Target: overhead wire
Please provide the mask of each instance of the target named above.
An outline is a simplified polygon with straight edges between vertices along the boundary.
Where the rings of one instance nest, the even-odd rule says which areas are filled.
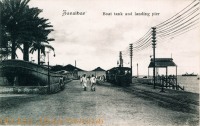
[[[197,18],[198,18],[199,13],[196,13],[196,16],[195,13],[194,13],[190,15],[186,18],[185,18],[178,22],[178,20],[176,23],[176,21],[171,24],[174,24],[167,27],[164,27],[166,28],[161,30],[157,29],[156,30],[159,35],[160,32],[160,34],[168,32],[174,29],[182,26],[182,25],[187,23],[191,21],[196,19]]]
[[[166,41],[171,39],[175,39],[174,38],[179,36],[185,33],[195,29],[199,27],[199,25],[196,26],[196,27],[189,29],[181,33],[174,36],[172,34],[172,37],[167,36],[162,38],[160,37],[157,39],[160,41]],[[167,38],[169,39],[166,39]]]
[[[192,15],[196,13],[194,12],[198,12],[199,8],[197,8],[194,10],[195,11],[191,13],[193,14],[190,13],[188,14],[189,16],[185,18],[181,18],[178,20],[172,23],[171,26],[166,27],[168,28],[162,29],[157,29],[158,34],[159,33],[162,33],[170,30],[170,28],[172,28],[179,24],[185,20],[187,20],[187,18],[192,16]],[[173,24],[173,25],[172,26],[172,24]]]
[[[169,21],[178,15],[186,9],[196,1],[198,0],[195,0],[187,6],[179,12],[170,18],[163,22],[155,26],[156,27],[158,28],[164,25],[166,25],[170,22],[167,21]]]
[[[196,6],[199,5],[199,1],[198,3],[194,3],[198,0],[195,0],[179,12],[170,18],[163,22],[155,26],[156,27],[157,37],[157,41],[158,39],[160,43],[161,42],[172,39],[196,28],[200,26],[196,26],[199,24],[199,13],[196,13],[199,11],[199,7]],[[149,29],[144,36],[135,42],[134,42],[130,44],[133,44],[133,53],[137,53],[144,50],[152,45],[151,40],[151,29]],[[130,54],[128,46],[123,53],[125,53],[121,55],[127,56]]]
[[[151,36],[149,36],[142,44],[134,47],[132,48],[135,49],[140,48],[144,46],[150,42],[151,38]]]
[[[181,27],[178,29],[174,31],[174,29],[172,32],[166,33],[161,36],[158,36],[162,38],[163,37],[168,36],[172,34],[177,34],[177,31],[178,33],[181,29],[183,31],[188,29],[189,28],[194,26],[198,24],[200,22],[195,22],[199,20],[199,18],[195,20],[196,21],[191,22],[188,24],[182,27]]]
[[[172,31],[175,29],[176,29],[185,25],[188,23],[189,24],[194,23],[194,22],[199,20],[199,19],[198,17],[195,21],[195,16],[196,18],[199,14],[200,13],[197,14],[191,18],[186,21],[171,29],[166,30],[168,31],[164,30],[166,31],[161,33],[158,31],[157,32],[158,36]],[[193,21],[193,19],[194,19],[194,20]]]
[[[142,38],[141,38],[137,41],[131,44],[136,45],[137,45],[141,43],[142,41],[142,40],[146,39],[147,36],[148,38],[150,34],[151,36],[151,31],[150,33],[151,29],[149,29]]]
[[[138,45],[137,46],[133,45],[133,48],[138,48],[142,46],[147,42],[149,41],[149,38],[150,40],[152,35],[150,34],[143,42]]]
[[[151,43],[146,44],[148,45],[143,46],[143,47],[136,50],[133,52],[138,52],[143,50],[147,48],[151,45],[153,44]]]

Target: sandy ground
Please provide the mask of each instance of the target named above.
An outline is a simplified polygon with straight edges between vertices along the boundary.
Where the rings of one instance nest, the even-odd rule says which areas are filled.
[[[178,110],[171,109],[171,107],[164,107],[158,104],[158,101],[147,97],[138,96],[136,92],[128,91],[125,90],[120,87],[118,87],[107,85],[96,86],[96,90],[97,91],[93,92],[88,89],[87,91],[83,91],[79,81],[72,81],[66,85],[66,87],[64,91],[55,94],[47,95],[9,95],[6,97],[0,94],[0,124],[15,125],[78,125],[82,125],[89,126],[87,125],[124,126],[188,126],[186,125],[197,126],[199,119],[199,114],[194,112]]]

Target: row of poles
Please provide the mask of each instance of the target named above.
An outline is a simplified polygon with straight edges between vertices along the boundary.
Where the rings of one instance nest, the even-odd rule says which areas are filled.
[[[153,55],[153,87],[155,90],[155,55],[156,41],[156,27],[152,27],[152,41]],[[133,45],[132,42],[129,46],[130,52],[130,60],[131,74],[131,78],[133,74],[132,70],[133,66],[132,68],[133,53]]]

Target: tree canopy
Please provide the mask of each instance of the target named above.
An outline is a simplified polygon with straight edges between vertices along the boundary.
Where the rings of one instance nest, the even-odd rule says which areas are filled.
[[[36,7],[29,7],[28,2],[29,4],[30,0],[0,0],[0,7],[1,5],[0,11],[1,23],[0,21],[1,36],[1,40],[3,44],[8,46],[6,47],[11,47],[11,51],[7,53],[11,53],[11,59],[15,59],[16,55],[16,49],[20,49],[23,53],[23,59],[27,61],[29,60],[29,55],[30,51],[32,53],[37,50],[38,50],[39,54],[42,47],[42,53],[44,53],[44,47],[50,47],[54,50],[53,46],[48,45],[50,41],[54,41],[54,39],[50,38],[48,38],[48,35],[53,31],[52,27],[54,27],[50,24],[49,20],[42,17],[39,17],[39,15],[43,10]],[[23,48],[20,47],[23,45]],[[32,52],[30,49],[31,48],[32,48]]]

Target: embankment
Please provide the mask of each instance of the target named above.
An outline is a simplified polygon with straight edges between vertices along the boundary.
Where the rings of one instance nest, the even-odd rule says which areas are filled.
[[[136,82],[134,83],[133,83],[128,87],[123,87],[119,88],[119,90],[123,90],[125,91],[133,94],[144,99],[150,100],[160,106],[164,107],[168,109],[171,109],[175,111],[179,111],[189,113],[199,114],[199,94],[197,93],[188,92],[179,90],[168,89],[164,89],[164,92],[161,92],[161,88],[160,87],[156,87],[156,89],[153,89],[153,85],[144,84]],[[102,82],[100,83],[97,84],[103,86],[115,87],[117,87],[116,86],[106,82]]]

